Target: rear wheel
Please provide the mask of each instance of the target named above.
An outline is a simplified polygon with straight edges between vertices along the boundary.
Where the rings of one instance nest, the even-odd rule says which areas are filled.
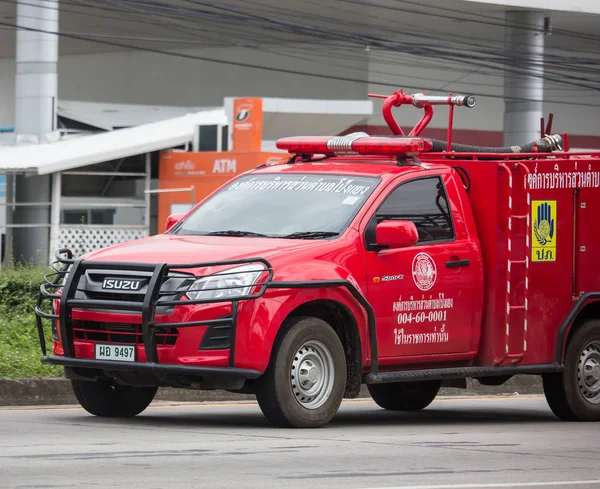
[[[257,381],[256,390],[257,399],[262,412],[272,424],[282,427],[311,428],[325,425],[334,417],[341,403],[346,383],[346,363],[344,349],[338,336],[331,326],[320,319],[312,317],[293,318],[284,326],[274,348],[269,367],[263,376]]]
[[[388,410],[403,411],[416,411],[424,409],[434,400],[438,393],[441,385],[441,381],[423,381],[425,382],[399,383],[368,384],[368,389],[371,396],[375,402],[381,407]]]
[[[572,336],[569,340],[565,356],[565,369],[563,373],[543,375],[543,381],[544,390],[549,406],[557,417],[566,421],[600,421],[600,320],[591,320],[582,325]]]
[[[158,387],[136,387],[113,384],[106,382],[94,382],[78,380],[72,380],[72,387],[77,400],[86,411],[94,415],[102,417],[133,417],[145,410],[153,400],[157,391]]]

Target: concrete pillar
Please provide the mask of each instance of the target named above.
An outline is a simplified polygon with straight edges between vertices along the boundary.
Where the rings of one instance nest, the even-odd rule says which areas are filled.
[[[29,177],[20,175],[16,177],[15,195],[17,203],[40,203],[40,205],[32,206],[16,206],[14,214],[14,224],[24,224],[28,227],[15,227],[13,231],[13,255],[16,262],[38,262],[47,263],[49,255],[50,223],[50,205],[42,205],[50,203],[50,190],[51,180],[49,176],[33,176]]]
[[[16,90],[15,123],[16,143],[40,143],[56,140],[58,136],[56,120],[58,36],[47,32],[58,32],[59,5],[57,0],[28,0],[17,2],[17,23],[20,28],[17,32],[16,53]],[[13,249],[15,257],[18,261],[39,260],[46,261],[49,243],[50,205],[34,206],[17,206],[14,216],[14,224],[29,224],[31,227],[15,228]],[[39,202],[50,202],[50,176],[25,176],[21,175],[16,178],[16,203]],[[33,224],[41,224],[34,228]]]
[[[54,255],[60,248],[60,230],[61,208],[62,180],[62,173],[58,172],[52,174],[52,195],[50,237],[50,255],[51,261],[53,261]]]
[[[6,221],[5,244],[3,266],[6,266],[12,263],[13,252],[12,254],[14,235],[12,226],[13,222],[13,208],[12,204],[14,200],[14,175],[10,173],[6,175],[6,205],[5,209]]]
[[[504,75],[504,93],[505,101],[504,124],[504,144],[508,146],[525,144],[540,137],[540,119],[543,115],[543,105],[544,85],[543,81],[544,29],[544,13],[539,11],[524,11],[510,11],[506,13],[505,44],[505,58],[506,67]]]

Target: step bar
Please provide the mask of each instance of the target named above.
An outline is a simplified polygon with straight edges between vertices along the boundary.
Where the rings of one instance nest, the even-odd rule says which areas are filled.
[[[527,365],[503,367],[464,367],[444,368],[420,370],[411,370],[380,372],[377,374],[369,374],[364,378],[367,384],[395,383],[404,382],[417,382],[433,380],[441,380],[467,378],[476,378],[519,375],[525,374],[530,375],[534,374],[557,373],[564,371],[564,366],[557,363],[550,364]]]

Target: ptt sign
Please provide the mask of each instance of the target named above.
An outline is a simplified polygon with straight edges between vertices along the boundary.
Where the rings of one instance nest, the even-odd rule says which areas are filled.
[[[237,167],[235,159],[216,159],[213,166],[212,173],[215,174],[219,174],[236,173],[236,169]]]

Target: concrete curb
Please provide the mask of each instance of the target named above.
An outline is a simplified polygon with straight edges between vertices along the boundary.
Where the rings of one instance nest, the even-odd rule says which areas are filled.
[[[77,403],[70,386],[70,381],[63,378],[34,378],[30,379],[0,379],[0,406],[64,405]],[[467,380],[467,389],[442,388],[439,395],[448,396],[503,395],[526,395],[543,393],[540,376],[515,376],[503,385],[495,387],[483,386],[477,381],[471,379]],[[255,400],[254,395],[235,394],[220,390],[208,391],[200,391],[170,388],[160,388],[155,400],[178,402],[209,402]],[[366,386],[363,386],[359,397],[365,398],[369,396]]]

